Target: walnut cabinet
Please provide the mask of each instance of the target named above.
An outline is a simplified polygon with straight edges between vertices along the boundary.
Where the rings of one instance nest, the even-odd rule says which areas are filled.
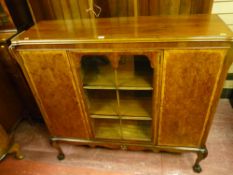
[[[91,19],[71,21],[42,21],[12,40],[11,51],[24,73],[33,92],[51,135],[52,144],[59,150],[58,158],[63,160],[64,156],[58,142],[68,142],[80,145],[100,146],[133,150],[140,150],[147,149],[155,151],[183,152],[188,151],[197,153],[198,157],[193,167],[196,172],[201,172],[199,162],[207,156],[207,149],[205,144],[226,73],[231,63],[231,46],[232,34],[217,16],[199,15],[186,17],[147,17],[129,18]]]

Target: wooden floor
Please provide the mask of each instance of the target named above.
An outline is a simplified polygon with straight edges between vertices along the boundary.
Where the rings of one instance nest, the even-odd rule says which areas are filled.
[[[24,160],[19,161],[10,156],[0,163],[0,174],[3,175],[98,175],[169,175],[190,175],[194,174],[191,168],[197,155],[191,153],[179,154],[157,153],[138,151],[139,152],[130,151],[112,150],[100,148],[92,149],[94,148],[72,146],[64,143],[62,146],[66,155],[66,159],[60,162],[56,158],[57,151],[50,147],[47,137],[47,131],[43,125],[39,124],[30,125],[26,122],[22,122],[17,130],[16,140],[22,145],[22,150],[25,156]],[[207,146],[209,150],[209,156],[201,163],[203,170],[202,175],[229,175],[233,174],[233,110],[227,100],[221,100],[219,104],[213,125],[208,139]]]

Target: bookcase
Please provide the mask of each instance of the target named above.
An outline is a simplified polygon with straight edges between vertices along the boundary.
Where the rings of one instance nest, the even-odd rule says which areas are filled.
[[[200,161],[207,157],[208,152],[205,144],[227,71],[232,61],[232,33],[216,15],[194,15],[192,16],[170,17],[137,17],[98,19],[46,21],[42,21],[13,39],[10,49],[12,54],[17,61],[24,73],[40,109],[51,136],[50,139],[53,146],[59,150],[58,159],[63,160],[65,156],[59,143],[64,142],[80,145],[99,146],[110,148],[117,148],[125,150],[144,150],[178,152],[195,152],[198,156],[193,167],[195,172],[201,172]]]

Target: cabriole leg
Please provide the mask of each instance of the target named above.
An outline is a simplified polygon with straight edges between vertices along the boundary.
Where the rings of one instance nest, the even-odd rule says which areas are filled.
[[[208,154],[208,151],[205,145],[204,147],[201,151],[197,153],[197,158],[195,163],[193,167],[194,172],[200,173],[202,170],[202,169],[199,163],[204,159],[206,158]]]
[[[11,154],[11,153],[15,154],[15,157],[20,160],[22,160],[24,157],[21,152],[20,149],[20,148],[19,144],[16,144],[16,143],[12,145],[9,150],[8,153]]]
[[[58,160],[64,160],[65,158],[65,156],[58,142],[56,141],[51,141],[51,145],[58,150],[58,155],[57,156]]]

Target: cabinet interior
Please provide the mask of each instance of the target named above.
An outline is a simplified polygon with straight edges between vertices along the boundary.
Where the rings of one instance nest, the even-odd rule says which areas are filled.
[[[107,119],[97,118],[99,119],[94,118],[90,121],[92,121],[92,125],[94,130],[95,138],[102,139],[121,139],[121,135],[120,120],[116,119]]]
[[[102,55],[103,56],[97,55],[86,55],[82,57],[81,62],[81,70],[82,80],[84,88],[97,88],[101,89],[108,88],[114,88],[115,85],[114,70],[112,67],[110,62],[106,56]]]
[[[136,55],[132,56],[128,55],[122,55],[121,57],[120,55],[119,65],[117,71],[118,85],[119,89],[130,89],[128,88],[137,89],[146,89],[144,90],[152,89],[152,75],[153,70],[150,66],[150,62],[146,56],[142,55]]]
[[[117,109],[117,101],[116,92],[115,90],[111,90],[90,89],[86,90],[85,91],[86,97],[90,115],[111,115],[113,116],[118,114]]]
[[[119,54],[117,58],[118,62],[117,67],[114,67],[107,55],[85,55],[81,57],[81,69],[80,67],[81,74],[81,78],[88,109],[95,137],[101,139],[113,139],[130,140],[151,141],[152,102],[153,92],[153,69],[151,68],[149,59],[144,55],[129,55]]]

